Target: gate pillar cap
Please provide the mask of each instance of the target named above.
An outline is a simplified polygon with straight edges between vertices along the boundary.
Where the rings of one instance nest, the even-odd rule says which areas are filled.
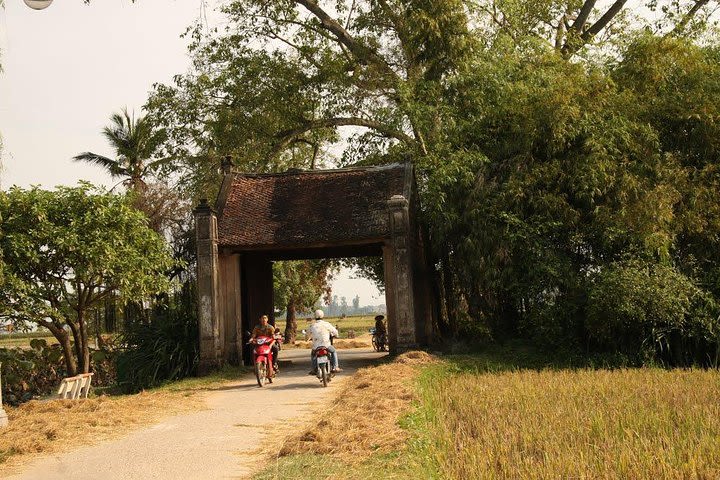
[[[409,204],[408,200],[402,195],[394,195],[388,200],[388,204],[389,208],[400,208],[407,207]]]
[[[192,211],[196,215],[210,215],[216,213],[215,209],[211,207],[206,198],[201,198],[197,207]]]

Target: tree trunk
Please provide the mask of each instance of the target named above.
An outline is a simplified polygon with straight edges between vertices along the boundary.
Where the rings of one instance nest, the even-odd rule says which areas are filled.
[[[77,369],[81,371],[83,367],[82,364],[82,344],[78,325],[68,319],[67,323],[71,330],[73,337],[75,358],[77,362]]]
[[[114,293],[104,300],[104,318],[105,328],[106,332],[111,333],[115,333],[117,329],[116,310],[115,300]]]
[[[85,320],[85,312],[81,309],[78,313],[78,321],[80,333],[81,347],[79,358],[80,359],[79,366],[81,373],[89,373],[90,367],[90,358],[88,340],[88,332],[87,323]]]
[[[444,293],[446,308],[448,333],[453,337],[457,337],[459,328],[458,321],[458,316],[457,297],[456,295],[454,281],[449,255],[445,254],[442,263]]]
[[[77,375],[77,366],[71,343],[67,331],[61,326],[59,322],[56,324],[54,319],[52,322],[40,321],[39,323],[50,331],[57,340],[63,351],[64,360],[68,376],[73,376]]]
[[[297,330],[296,309],[295,303],[292,301],[287,304],[286,326],[285,335],[285,342],[290,344],[294,342],[297,334]]]
[[[67,374],[70,377],[77,375],[78,372],[77,365],[68,333],[64,330],[60,328],[52,328],[51,331],[63,350],[64,361],[66,366]]]
[[[103,325],[101,321],[102,316],[100,311],[100,307],[96,307],[95,311],[94,309],[95,323],[94,330],[96,342],[96,348],[100,350],[105,350],[105,343],[102,334],[104,330]]]

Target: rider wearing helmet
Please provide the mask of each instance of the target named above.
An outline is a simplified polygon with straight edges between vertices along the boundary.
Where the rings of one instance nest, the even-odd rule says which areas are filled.
[[[322,320],[324,313],[321,309],[315,311],[315,319],[308,328],[307,332],[312,342],[312,352],[311,356],[313,370],[308,374],[316,375],[317,367],[317,363],[315,351],[319,346],[325,346],[330,354],[332,367],[332,372],[338,372],[342,371],[339,366],[339,360],[336,349],[331,343],[331,336],[338,337],[338,331],[333,325],[326,321]]]

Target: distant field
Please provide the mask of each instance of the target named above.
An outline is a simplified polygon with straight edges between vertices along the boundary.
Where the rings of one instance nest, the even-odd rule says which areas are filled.
[[[0,335],[0,348],[14,348],[18,347],[23,348],[30,348],[30,341],[35,338],[41,338],[46,340],[50,344],[56,344],[57,340],[48,332],[34,332],[30,333],[17,333]]]
[[[369,329],[374,326],[374,319],[375,315],[357,316],[341,318],[337,317],[328,317],[324,319],[338,328],[341,338],[346,340],[348,331],[353,330],[356,336],[360,336],[369,333]],[[310,322],[306,319],[298,319],[297,322],[299,337],[301,330],[306,329]],[[278,320],[275,325],[280,328],[284,333],[286,324],[285,320]]]
[[[340,318],[338,317],[329,317],[325,319],[337,327],[339,331],[341,339],[348,339],[348,331],[354,331],[356,338],[366,336],[363,340],[370,342],[369,329],[374,326],[374,315],[368,316],[360,316]],[[49,332],[33,332],[31,333],[19,333],[0,335],[0,348],[11,348],[15,347],[26,348],[30,348],[30,340],[34,338],[44,338],[50,344],[57,344],[56,340]],[[298,319],[298,339],[302,337],[301,331],[307,327],[310,323],[305,319]],[[276,324],[284,333],[285,327],[285,320],[277,320]]]

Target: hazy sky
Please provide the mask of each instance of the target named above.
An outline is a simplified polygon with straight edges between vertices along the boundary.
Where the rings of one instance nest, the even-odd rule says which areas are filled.
[[[45,10],[35,11],[25,6],[22,0],[5,0],[5,9],[0,11],[0,46],[4,71],[0,76],[0,130],[3,140],[1,186],[5,188],[14,185],[25,187],[35,184],[48,188],[58,185],[73,185],[82,179],[110,187],[115,183],[100,168],[71,162],[72,156],[87,150],[112,157],[113,153],[99,133],[112,113],[126,106],[139,114],[153,83],[170,82],[173,75],[184,72],[189,64],[186,48],[188,41],[179,37],[198,18],[207,19],[210,27],[220,22],[220,17],[203,8],[203,0],[140,0],[134,5],[128,0],[94,0],[91,6],[84,5],[81,0],[57,0]],[[367,281],[349,279],[349,272],[344,272],[334,284],[334,293],[351,299],[358,292],[362,305],[384,303],[376,288]]]

